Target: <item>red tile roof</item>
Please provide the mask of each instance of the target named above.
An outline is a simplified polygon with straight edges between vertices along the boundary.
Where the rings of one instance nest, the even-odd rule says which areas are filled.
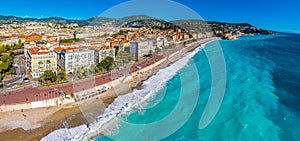
[[[96,86],[102,85],[109,82],[113,79],[116,79],[127,73],[128,70],[130,73],[134,72],[138,70],[136,66],[139,66],[143,68],[148,66],[162,59],[168,55],[176,51],[176,50],[165,53],[163,56],[161,55],[139,62],[136,63],[127,69],[113,72],[107,74],[103,74],[99,76],[95,76],[95,77],[68,83],[46,87],[40,88],[26,88],[11,92],[7,94],[1,94],[0,92],[0,105],[13,104],[19,104],[29,102],[40,101],[54,98],[59,97],[59,92],[64,92],[67,94],[69,94],[80,91],[95,87]]]

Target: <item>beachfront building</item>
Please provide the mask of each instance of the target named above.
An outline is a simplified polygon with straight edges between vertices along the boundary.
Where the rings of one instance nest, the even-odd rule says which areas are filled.
[[[130,43],[130,47],[129,50],[130,48],[129,52],[131,53],[134,53],[135,61],[138,61],[139,55],[139,43],[136,41],[134,41]]]
[[[140,40],[136,40],[138,41],[131,42],[130,47],[130,53],[135,53],[137,52],[139,57],[141,57],[141,56],[149,54],[149,50],[151,47],[150,48],[149,43],[147,39],[142,40],[142,39]]]
[[[130,47],[129,51],[130,53],[134,53],[137,52],[138,48],[138,44],[139,45],[137,41],[133,41],[130,43]]]
[[[84,68],[90,68],[92,64],[93,65],[95,64],[94,55],[94,51],[93,49],[85,48],[61,48],[59,47],[55,49],[58,53],[59,52],[58,60],[58,64],[61,68],[65,69],[66,73],[73,73],[75,69],[83,67]]]
[[[148,44],[149,52],[154,51],[157,46],[157,38],[155,37],[151,37],[153,38],[148,38]]]
[[[157,47],[161,49],[162,48],[165,46],[165,42],[168,42],[165,40],[167,40],[165,36],[165,38],[163,37],[157,37],[156,41],[157,45]]]
[[[138,56],[142,56],[151,54],[151,52],[153,52],[157,46],[158,45],[157,38],[145,38],[147,39],[143,39],[131,42],[130,45],[130,53],[136,53],[136,51],[138,52]]]
[[[25,48],[25,52],[26,62],[27,67],[30,71],[31,76],[34,78],[40,77],[45,71],[50,70],[51,70],[56,73],[57,69],[57,54],[53,51],[46,48],[40,47],[36,47],[32,48]]]
[[[149,43],[148,39],[142,39],[138,41],[138,56],[142,57],[140,56],[148,55],[150,50],[148,49],[150,49],[149,44]]]
[[[109,56],[115,59],[115,48],[107,46],[102,47],[96,48],[95,47],[94,53],[95,51],[95,63],[97,64],[104,60],[105,58]]]
[[[128,51],[129,53],[130,47],[130,40],[123,40],[122,42],[121,40],[120,47],[120,51]]]

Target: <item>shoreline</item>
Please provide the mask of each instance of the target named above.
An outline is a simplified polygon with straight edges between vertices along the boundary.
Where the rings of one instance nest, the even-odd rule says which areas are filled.
[[[147,74],[140,76],[140,78],[133,78],[129,89],[122,89],[122,87],[118,88],[114,88],[114,90],[110,90],[104,93],[75,103],[71,103],[64,105],[60,105],[56,107],[41,108],[29,110],[25,110],[24,112],[32,113],[32,115],[46,110],[48,114],[43,114],[43,116],[39,119],[32,119],[37,121],[32,124],[34,125],[40,124],[40,126],[34,129],[26,130],[19,128],[11,129],[0,132],[0,138],[6,140],[6,139],[13,140],[20,140],[18,139],[27,140],[38,140],[47,135],[51,132],[58,129],[65,128],[70,128],[79,126],[90,122],[87,122],[92,120],[98,116],[115,100],[121,95],[123,95],[133,91],[136,88],[142,85],[143,82],[150,78],[160,70],[170,65],[178,60],[178,58],[173,62],[169,60],[169,64],[162,63],[160,67],[156,68],[152,68],[152,70],[148,70]],[[95,109],[99,111],[91,117],[86,117],[84,114],[94,112]],[[183,53],[185,54],[200,47],[199,46]],[[20,114],[20,111],[15,111],[15,113],[12,112],[13,115],[17,115]],[[210,41],[213,39],[204,39],[196,42],[200,42],[204,40],[208,40]],[[81,104],[86,106],[86,109],[82,109]],[[2,117],[3,113],[0,113],[0,117]],[[29,136],[35,134],[37,135],[31,137]],[[1,118],[0,122],[5,118]],[[207,41],[201,44],[208,43]],[[189,47],[180,50],[184,50]],[[29,114],[28,119],[31,115]],[[94,108],[88,109],[92,107]]]
[[[96,121],[92,123],[87,125],[83,125],[70,129],[60,129],[53,132],[46,136],[41,140],[59,140],[63,139],[70,140],[88,140],[93,139],[98,136],[106,133],[108,128],[106,127],[116,127],[110,123],[116,123],[114,116],[115,117],[131,112],[131,109],[136,106],[142,104],[157,91],[160,90],[155,87],[151,90],[155,89],[156,91],[138,93],[139,89],[125,95],[119,97],[105,110],[104,114],[100,115],[96,120]],[[186,51],[180,50],[184,53],[179,53],[176,59],[170,64],[162,70],[162,69],[158,70],[158,73],[162,71],[166,71],[166,69],[170,69],[165,73],[174,73],[162,81],[166,82],[159,87],[164,86],[167,82],[175,76],[179,70],[186,66],[192,57],[209,42],[213,41],[211,40],[205,42],[191,50]],[[184,59],[185,57],[185,62],[180,61],[177,59]],[[157,77],[157,73],[149,79]],[[194,51],[193,55],[186,53]],[[176,66],[181,65],[179,63],[183,63],[178,69]],[[151,80],[147,80],[147,83],[151,83]],[[148,86],[147,85],[143,85],[143,88]],[[174,70],[174,66],[175,68],[175,72],[170,72]],[[68,136],[63,135],[68,133]],[[133,99],[136,101],[129,101]],[[72,133],[76,132],[76,134]]]
[[[177,63],[178,62],[179,64],[180,59],[185,59],[182,57],[187,57],[188,59],[186,63],[180,67],[176,69],[179,69],[175,71],[174,75],[173,75],[168,79],[163,80],[166,82],[163,86],[164,87],[168,81],[174,77],[177,73],[180,70],[185,67],[193,56],[201,50],[209,43],[214,42],[212,41],[217,41],[220,39],[213,39],[202,44],[198,47],[195,48],[180,55],[183,55],[179,57],[180,58],[176,60],[172,63],[167,65],[169,66],[165,67],[167,68],[172,65]],[[88,137],[84,137],[84,141],[92,140],[96,140],[97,138],[105,136],[105,135],[107,128],[119,126],[119,120],[113,117],[105,123],[103,123],[104,125],[97,130],[92,129],[95,131],[98,131]],[[120,115],[124,115],[129,114],[134,110],[131,109],[137,106],[143,106],[147,100],[151,97],[158,91],[162,89],[163,88],[158,88],[153,92],[149,94],[148,94],[144,97],[142,97],[141,101],[136,102],[138,103],[133,103],[133,105],[128,107],[123,111],[121,111]],[[191,55],[191,57],[189,58],[185,55]],[[111,131],[107,131],[109,132],[108,134],[112,135]],[[161,71],[160,69],[158,72]],[[190,53],[192,54],[187,54]],[[117,114],[116,117],[118,116]],[[99,117],[101,117],[100,115]]]

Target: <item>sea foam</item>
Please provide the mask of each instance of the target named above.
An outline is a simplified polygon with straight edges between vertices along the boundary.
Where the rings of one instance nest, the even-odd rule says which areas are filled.
[[[83,125],[73,128],[68,129],[66,128],[59,129],[52,132],[40,140],[43,141],[57,141],[66,140],[75,141],[84,140],[88,140],[104,132],[106,127],[110,121],[117,118],[121,115],[131,111],[133,108],[143,104],[150,97],[154,95],[154,94],[165,86],[167,82],[175,76],[179,70],[186,66],[192,57],[206,45],[204,44],[198,48],[193,51],[186,54],[180,59],[166,68],[160,70],[154,75],[147,80],[143,82],[143,84],[140,89],[136,89],[132,92],[125,95],[120,96],[114,100],[114,102],[108,106],[105,110],[103,114],[96,118],[96,119],[92,124]],[[159,83],[157,83],[159,79]]]

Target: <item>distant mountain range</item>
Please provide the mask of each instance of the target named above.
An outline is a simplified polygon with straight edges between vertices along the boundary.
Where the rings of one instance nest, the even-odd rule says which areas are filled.
[[[133,16],[129,16],[121,18],[115,18],[99,17],[94,17],[87,20],[86,21],[88,24],[93,25],[110,25],[118,27],[131,22],[142,20],[157,19],[146,15],[137,15]]]
[[[191,32],[207,32],[212,30],[215,31],[229,32],[233,33],[236,32],[240,32],[248,34],[271,34],[275,32],[276,31],[273,31],[262,29],[259,28],[247,23],[232,23],[222,22],[212,21],[194,20],[177,20],[175,21],[170,21],[173,23]]]
[[[85,20],[80,20],[66,19],[58,17],[42,18],[24,18],[13,16],[6,16],[0,15],[0,25],[2,24],[9,23],[18,22],[18,23],[34,21],[39,22],[45,22],[61,24],[65,24],[74,23],[84,24]]]
[[[171,28],[180,27],[192,33],[195,32],[205,32],[213,30],[234,31],[238,30],[247,33],[260,33],[267,34],[271,33],[271,31],[260,29],[251,25],[247,23],[230,23],[210,21],[196,20],[177,20],[168,22],[164,20],[156,18],[151,17],[146,15],[141,15],[129,16],[121,18],[94,17],[86,20],[81,20],[67,19],[58,17],[42,18],[24,18],[13,16],[6,16],[0,15],[0,25],[9,23],[13,23],[15,22],[20,23],[32,21],[41,22],[46,22],[58,24],[65,24],[76,23],[83,26],[88,25],[100,25],[104,26],[127,27],[150,27],[166,29]]]
[[[148,19],[156,19],[145,15],[128,16],[123,18],[116,18],[98,17],[93,17],[86,20],[81,20],[67,19],[59,17],[41,18],[24,18],[13,16],[6,16],[0,15],[0,25],[5,23],[7,24],[15,22],[19,23],[26,22],[34,21],[37,22],[46,22],[58,24],[64,24],[77,23],[81,25],[107,25],[120,26],[127,23],[134,21]]]

